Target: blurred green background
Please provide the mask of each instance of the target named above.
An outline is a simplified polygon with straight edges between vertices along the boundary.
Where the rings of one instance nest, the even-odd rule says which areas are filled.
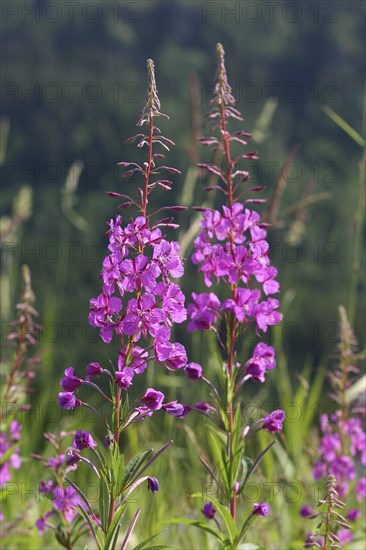
[[[197,101],[200,114],[215,74],[214,44],[221,40],[226,50],[228,74],[248,131],[254,131],[265,108],[274,111],[264,130],[255,133],[259,140],[248,145],[248,149],[259,151],[260,161],[249,165],[256,184],[266,185],[266,196],[271,198],[284,163],[295,146],[297,151],[285,173],[288,177],[280,211],[302,198],[305,189],[314,182],[314,192],[330,196],[311,205],[305,213],[305,227],[289,232],[295,216],[284,218],[285,227],[272,229],[273,255],[284,291],[291,289],[296,293],[285,321],[297,324],[284,330],[285,342],[299,365],[307,353],[318,357],[334,345],[336,307],[339,302],[348,306],[353,256],[355,214],[359,200],[359,165],[362,149],[325,114],[324,106],[332,108],[358,132],[363,133],[364,26],[365,3],[361,2],[176,2],[78,2],[73,8],[44,1],[3,4],[2,112],[9,126],[8,136],[2,140],[5,158],[2,168],[2,213],[10,215],[14,198],[23,184],[29,185],[34,193],[32,211],[16,240],[8,234],[3,262],[16,270],[24,261],[30,265],[43,323],[59,323],[45,331],[42,338],[53,343],[52,369],[59,373],[68,364],[81,364],[104,353],[92,330],[85,331],[89,297],[98,294],[100,262],[104,256],[106,222],[116,213],[117,203],[103,194],[108,190],[133,192],[136,181],[123,180],[116,163],[123,160],[142,160],[142,152],[123,142],[132,134],[145,98],[145,60],[151,56],[156,62],[158,87],[164,112],[170,114],[170,121],[163,124],[163,131],[177,143],[167,159],[183,173],[175,179],[172,194],[158,192],[152,197],[156,204],[176,203],[183,194],[183,202],[201,204],[203,197],[201,180],[184,194],[182,190],[195,154],[201,158],[201,151],[195,149],[191,120],[192,95]],[[77,159],[84,163],[76,193],[65,197],[65,181],[70,167]],[[364,313],[365,283],[357,285],[356,333]],[[189,295],[196,273],[191,267],[187,250],[185,290]],[[179,220],[184,231],[191,224],[193,213],[183,214]],[[74,169],[70,180],[76,184],[78,171]]]
[[[362,348],[364,344],[365,288],[362,249],[364,179],[362,173],[362,137],[364,133],[365,3],[361,1],[225,2],[174,1],[57,3],[44,1],[2,2],[2,73],[1,176],[2,181],[1,228],[6,234],[2,244],[2,343],[6,337],[7,321],[14,318],[14,305],[20,289],[20,264],[30,265],[43,331],[40,335],[42,365],[34,384],[45,402],[56,398],[58,381],[64,369],[74,365],[78,373],[88,362],[117,357],[112,345],[107,348],[87,325],[88,300],[100,292],[99,272],[106,249],[106,222],[116,214],[118,202],[104,195],[107,190],[133,193],[138,181],[124,180],[116,164],[122,160],[143,161],[143,152],[124,141],[135,133],[135,125],[145,100],[145,59],[153,57],[162,109],[171,119],[162,123],[163,133],[177,143],[166,159],[181,171],[170,194],[157,191],[152,197],[153,206],[172,204],[199,205],[206,199],[200,174],[194,167],[196,160],[210,157],[197,146],[204,106],[215,75],[215,45],[219,40],[225,47],[227,69],[238,107],[245,117],[244,130],[255,132],[247,150],[259,151],[259,161],[248,163],[255,185],[266,185],[264,195],[272,205],[270,234],[273,261],[279,271],[284,321],[275,336],[291,382],[306,366],[307,380],[312,380],[337,343],[337,304],[345,304]],[[186,273],[182,286],[187,296],[199,286],[195,268],[190,264],[191,243],[189,231],[197,216],[192,210],[180,215],[179,239],[185,243]],[[185,383],[184,374],[170,376],[152,369],[140,384],[155,383],[181,401],[191,402],[194,390]],[[185,327],[178,327],[176,337],[187,345],[190,360],[203,361],[207,355],[207,344],[200,335],[187,336]],[[264,396],[275,401],[286,386],[277,371]],[[46,417],[35,432],[33,452],[42,449],[41,428],[51,430]],[[158,424],[146,436],[147,440],[161,440]],[[164,420],[164,436],[175,432],[170,419]],[[341,128],[333,113],[337,113],[354,130]],[[268,218],[269,206],[257,207]],[[11,226],[10,219],[22,222]]]

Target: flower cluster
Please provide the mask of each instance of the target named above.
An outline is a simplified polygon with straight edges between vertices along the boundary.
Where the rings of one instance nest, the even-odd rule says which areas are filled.
[[[349,522],[354,523],[362,516],[359,508],[366,497],[366,434],[363,428],[362,415],[365,411],[364,406],[358,404],[347,399],[347,393],[349,389],[356,381],[359,370],[356,365],[361,357],[355,353],[357,342],[347,318],[345,309],[341,305],[339,309],[340,321],[340,340],[338,346],[337,363],[329,376],[332,389],[331,396],[339,408],[334,414],[321,414],[320,423],[321,436],[318,451],[319,458],[315,463],[313,469],[313,476],[316,481],[330,478],[334,480],[334,486],[340,498],[345,499],[347,496],[348,512],[346,517]],[[338,543],[342,546],[353,540],[353,536],[348,529],[339,529],[335,533]],[[311,507],[304,505],[300,512],[305,517],[313,517],[313,512]],[[311,547],[309,538],[307,547]],[[354,503],[359,507],[353,507]]]
[[[129,196],[111,192],[110,196],[128,199],[122,207],[134,205],[141,213],[124,226],[121,215],[110,221],[108,235],[108,253],[103,262],[101,275],[102,283],[101,293],[90,301],[89,324],[98,329],[102,340],[109,344],[115,336],[121,344],[116,369],[113,376],[116,385],[121,389],[127,390],[133,383],[134,376],[143,373],[149,364],[154,361],[170,370],[176,370],[187,366],[187,354],[183,344],[171,341],[171,330],[174,323],[183,323],[187,318],[184,295],[176,281],[184,274],[183,261],[179,254],[179,243],[165,239],[163,228],[178,228],[171,217],[152,221],[147,209],[149,194],[155,187],[170,188],[172,181],[158,176],[162,170],[177,175],[179,170],[172,167],[157,164],[165,155],[161,152],[154,152],[153,148],[157,146],[168,151],[173,142],[163,136],[153,120],[157,117],[168,117],[161,112],[155,81],[153,62],[148,60],[148,88],[147,102],[138,122],[138,126],[149,125],[148,133],[139,133],[127,141],[136,142],[138,147],[148,146],[148,160],[142,166],[134,162],[120,162],[120,166],[126,169],[125,178],[139,172],[144,177],[144,187],[139,189],[140,200],[136,201]],[[73,369],[66,369],[61,385],[64,391],[59,394],[59,405],[67,410],[84,404],[73,394],[82,384],[90,384],[92,377],[104,373],[110,376],[110,372],[94,362],[88,365],[85,381],[74,375]],[[163,404],[164,395],[151,388],[141,399],[143,405],[136,408],[140,415],[149,415],[155,410],[162,409],[176,417],[183,417],[191,409],[175,402]],[[148,398],[149,392],[159,394],[159,401]],[[173,211],[181,211],[184,207],[172,206],[167,208]]]
[[[67,473],[75,469],[76,465],[68,462],[65,446],[65,441],[70,437],[74,436],[74,432],[62,432],[58,435],[47,433],[44,434],[45,439],[50,443],[54,450],[54,455],[48,458],[37,455],[32,456],[41,461],[46,469],[49,471],[49,479],[40,482],[38,489],[40,493],[44,495],[51,504],[51,508],[36,521],[36,526],[39,532],[42,536],[46,529],[50,528],[56,531],[62,540],[71,538],[72,526],[78,515],[77,508],[80,505],[85,508],[85,505],[73,486],[68,486],[65,477]],[[61,528],[62,524],[66,525],[66,530]],[[74,451],[70,450],[69,454]]]
[[[18,469],[21,465],[20,450],[19,446],[22,427],[16,418],[15,411],[26,411],[29,407],[26,401],[26,397],[29,392],[29,384],[35,375],[34,368],[41,361],[37,355],[30,356],[29,349],[37,344],[37,335],[40,327],[35,319],[39,315],[34,306],[35,296],[32,290],[30,272],[28,266],[23,265],[24,290],[21,300],[16,306],[19,318],[9,323],[5,346],[9,352],[9,360],[5,353],[2,359],[2,367],[0,375],[1,402],[7,405],[0,408],[0,488],[11,480],[12,469]],[[0,521],[4,520],[4,514],[0,510]],[[16,526],[18,520],[11,525]],[[2,526],[5,531],[7,526]]]
[[[321,429],[323,433],[319,448],[320,459],[315,463],[313,471],[314,479],[317,480],[325,478],[329,475],[333,475],[336,479],[338,483],[338,493],[342,498],[348,493],[351,483],[355,481],[356,477],[356,464],[361,463],[364,467],[366,464],[366,434],[363,429],[361,420],[358,416],[342,422],[339,412],[330,416],[324,415],[321,416]],[[354,488],[357,500],[360,501],[366,496],[365,492],[366,478],[361,477],[357,482]]]
[[[101,275],[102,285],[100,294],[90,300],[89,324],[98,329],[101,339],[108,345],[113,339],[119,342],[119,352],[111,368],[103,368],[97,361],[87,365],[84,377],[77,375],[73,367],[67,368],[60,383],[62,389],[58,398],[59,405],[67,410],[83,406],[92,409],[99,417],[106,430],[103,451],[89,432],[80,429],[75,435],[72,448],[66,462],[68,468],[75,468],[80,461],[86,463],[98,478],[101,486],[99,505],[101,522],[96,526],[88,524],[98,548],[102,539],[108,547],[117,534],[121,526],[115,518],[132,492],[144,481],[153,494],[159,490],[159,481],[154,477],[141,475],[150,465],[173,441],[169,441],[153,455],[152,450],[141,453],[125,465],[125,458],[119,446],[121,433],[133,423],[151,415],[159,409],[177,418],[183,418],[192,408],[174,401],[166,401],[164,393],[150,386],[143,394],[130,400],[129,391],[136,375],[140,375],[154,362],[171,371],[187,367],[187,354],[183,345],[172,340],[172,328],[175,323],[183,323],[187,318],[184,295],[177,281],[184,274],[183,261],[179,254],[180,248],[177,242],[167,240],[164,230],[178,227],[172,217],[156,218],[162,210],[179,211],[185,208],[177,206],[163,207],[154,212],[148,212],[149,194],[156,188],[170,189],[172,181],[161,177],[161,172],[180,173],[177,169],[160,164],[164,154],[174,142],[162,135],[156,124],[156,117],[168,117],[162,113],[156,87],[153,61],[147,60],[148,80],[147,102],[136,125],[147,128],[126,141],[136,142],[138,148],[147,148],[147,160],[141,165],[134,162],[120,162],[127,178],[134,174],[141,174],[144,183],[138,190],[138,199],[111,191],[110,196],[125,199],[119,208],[136,207],[137,215],[125,221],[120,214],[109,221],[108,240],[108,255],[103,259]],[[105,415],[77,396],[80,390],[89,388],[97,391],[108,405],[111,415]],[[141,510],[138,509],[127,532],[123,547],[126,546]],[[109,394],[105,393],[98,381],[103,377],[109,380]],[[88,448],[92,456],[90,460],[81,453]],[[83,494],[83,502],[89,502],[79,487],[78,494]],[[89,503],[88,516],[93,506]],[[71,482],[69,489],[77,487]],[[80,509],[81,517],[87,518]]]
[[[270,263],[268,254],[269,246],[266,240],[267,231],[261,226],[259,215],[236,202],[231,209],[224,205],[222,214],[216,210],[204,211],[201,223],[202,232],[194,241],[195,251],[192,257],[193,263],[199,264],[206,286],[211,287],[213,275],[218,283],[221,279],[228,287],[232,286],[236,289],[232,296],[221,304],[215,294],[193,294],[194,307],[190,308],[191,321],[190,330],[210,328],[217,318],[219,312],[233,312],[238,323],[255,323],[256,327],[266,333],[268,326],[279,324],[282,318],[281,314],[277,311],[279,304],[278,300],[269,296],[279,292],[279,285],[275,278],[278,272]]]
[[[218,184],[206,187],[207,191],[217,190],[225,196],[227,202],[219,209],[196,207],[202,216],[199,235],[195,238],[192,262],[199,267],[208,291],[192,294],[192,301],[187,308],[189,332],[210,330],[216,335],[218,344],[223,352],[224,387],[216,387],[206,374],[205,369],[196,363],[191,363],[185,367],[186,376],[192,380],[200,380],[209,386],[214,406],[207,410],[221,431],[215,442],[223,458],[218,465],[211,466],[201,457],[202,462],[217,484],[217,472],[221,471],[220,481],[225,489],[222,503],[214,501],[205,504],[201,511],[206,519],[215,519],[216,510],[225,519],[223,504],[228,507],[235,523],[237,499],[252,473],[247,467],[243,470],[240,465],[253,462],[250,457],[245,456],[246,436],[250,437],[259,430],[276,433],[282,430],[285,417],[284,410],[274,410],[251,426],[241,426],[239,389],[249,380],[264,383],[268,372],[276,367],[275,351],[273,347],[263,342],[257,343],[250,359],[242,360],[239,334],[243,335],[251,325],[258,336],[268,331],[268,327],[278,325],[282,319],[282,314],[278,311],[279,301],[274,297],[279,291],[276,268],[271,265],[266,226],[258,213],[247,206],[249,202],[264,202],[260,200],[240,200],[245,191],[240,188],[249,178],[249,173],[239,167],[241,160],[257,158],[255,153],[247,152],[232,158],[232,145],[247,145],[245,138],[251,136],[247,132],[227,130],[233,119],[242,121],[228,82],[222,44],[217,44],[218,62],[216,84],[209,106],[207,127],[208,136],[200,139],[201,143],[222,154],[224,160],[220,166],[216,164],[200,163],[200,167],[218,180]],[[265,503],[256,504],[239,531],[237,541],[242,540],[247,529],[258,516],[268,516],[271,508]],[[254,187],[250,191],[258,191],[262,188]],[[265,453],[271,448],[272,444],[266,448]],[[213,292],[214,285],[219,289]]]
[[[21,425],[14,419],[11,423],[7,432],[0,432],[0,458],[1,462],[0,471],[0,487],[4,486],[6,483],[10,481],[11,477],[10,467],[17,469],[20,467],[19,447],[15,445],[20,441],[21,433]],[[2,460],[5,454],[11,448],[11,454],[6,460]]]

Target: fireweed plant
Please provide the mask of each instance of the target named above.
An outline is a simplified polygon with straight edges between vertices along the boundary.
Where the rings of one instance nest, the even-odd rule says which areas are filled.
[[[184,295],[175,280],[183,276],[183,266],[178,243],[168,241],[163,233],[165,229],[178,227],[171,216],[158,219],[163,208],[149,213],[149,196],[152,191],[159,188],[170,190],[172,182],[160,173],[179,174],[178,170],[160,163],[173,142],[162,135],[155,121],[160,117],[168,118],[161,110],[155,80],[153,60],[147,60],[148,79],[147,102],[137,123],[144,131],[128,139],[129,143],[137,142],[137,148],[146,148],[147,158],[143,165],[132,162],[120,162],[126,177],[139,173],[144,183],[138,190],[138,199],[114,191],[107,194],[124,200],[121,208],[135,207],[139,215],[123,223],[121,214],[109,222],[109,254],[104,258],[101,276],[102,288],[99,296],[90,300],[89,324],[98,329],[102,340],[108,345],[114,337],[120,344],[120,350],[112,367],[106,368],[95,362],[88,364],[84,379],[77,376],[72,368],[66,369],[58,402],[63,409],[69,410],[81,407],[94,408],[80,398],[79,391],[85,389],[97,391],[110,408],[110,418],[95,411],[105,428],[104,444],[97,442],[90,433],[82,430],[75,433],[67,464],[77,466],[83,462],[90,466],[99,482],[99,506],[95,513],[83,490],[66,477],[70,486],[63,490],[62,501],[78,511],[89,526],[98,548],[110,549],[115,548],[128,498],[142,483],[155,494],[160,488],[157,478],[143,475],[155,460],[172,442],[168,442],[158,451],[147,450],[134,457],[125,466],[125,458],[120,448],[120,443],[127,428],[160,410],[180,419],[191,409],[174,401],[166,403],[164,394],[156,388],[147,388],[144,395],[130,396],[135,377],[142,374],[151,364],[158,363],[172,372],[187,365],[187,354],[182,344],[170,341],[173,323],[181,323],[187,319]],[[125,549],[141,510],[137,509],[129,526],[124,530],[121,548]],[[97,383],[104,378],[109,381],[109,395]],[[166,210],[181,211],[185,207],[169,206]]]
[[[345,500],[344,507],[347,520],[335,522],[333,531],[334,543],[339,547],[343,547],[354,540],[362,540],[362,526],[364,526],[364,505],[366,494],[366,435],[363,428],[363,419],[365,415],[365,405],[356,401],[351,391],[356,385],[359,378],[360,369],[357,365],[364,355],[356,353],[357,341],[349,322],[344,308],[340,305],[339,312],[339,341],[336,366],[328,374],[332,390],[330,397],[334,400],[335,413],[320,415],[320,426],[322,434],[318,451],[319,458],[314,465],[313,472],[314,479],[320,483],[330,477],[334,480],[334,488],[341,499]],[[302,516],[310,518],[314,517],[314,512],[310,505],[304,505],[300,512]],[[321,548],[328,548],[323,540]],[[311,539],[312,533],[307,536]]]
[[[16,305],[18,316],[16,320],[9,323],[5,346],[6,350],[2,360],[1,385],[0,435],[0,477],[1,501],[6,500],[8,489],[11,494],[10,485],[13,470],[21,467],[20,450],[20,444],[22,428],[21,423],[17,420],[16,415],[29,409],[26,397],[31,390],[30,382],[35,376],[34,368],[39,364],[40,360],[38,355],[29,352],[37,342],[37,337],[40,327],[36,320],[38,313],[34,307],[35,296],[32,290],[30,272],[28,266],[23,265],[24,290],[21,301]],[[6,526],[3,522],[1,530],[3,534],[7,533]],[[0,521],[4,521],[4,514],[0,509]]]
[[[344,516],[340,513],[346,504],[339,499],[337,488],[337,482],[334,476],[329,476],[327,481],[325,498],[319,500],[317,506],[321,511],[317,512],[313,512],[310,519],[317,519],[318,523],[316,533],[309,533],[305,540],[304,548],[320,548],[324,550],[338,548],[342,548],[346,538],[345,536],[341,541],[339,527],[341,527],[343,533],[348,533],[351,528]]]
[[[281,431],[285,416],[283,410],[276,410],[249,426],[242,421],[240,405],[244,383],[265,383],[266,373],[276,367],[274,348],[261,341],[256,345],[251,358],[244,360],[240,354],[240,345],[249,327],[254,326],[259,338],[270,326],[279,324],[283,316],[277,310],[280,302],[271,296],[279,292],[279,285],[275,278],[278,272],[270,263],[266,227],[257,212],[246,207],[244,203],[259,203],[263,200],[241,200],[244,193],[242,187],[249,178],[249,174],[240,167],[241,160],[257,158],[255,153],[249,152],[233,156],[233,145],[247,146],[245,139],[251,135],[246,132],[228,130],[232,120],[243,121],[238,110],[227,78],[223,46],[217,44],[217,75],[213,96],[209,103],[207,137],[201,138],[202,144],[211,147],[214,152],[221,151],[224,161],[221,166],[214,164],[198,164],[201,168],[218,177],[219,184],[205,189],[210,192],[214,188],[224,195],[226,202],[220,210],[197,208],[202,213],[201,232],[194,242],[193,262],[203,274],[207,292],[192,294],[192,300],[187,309],[189,318],[188,331],[214,331],[223,357],[221,373],[222,386],[218,387],[203,374],[204,370],[198,363],[190,363],[184,368],[188,378],[206,384],[211,392],[211,404],[197,404],[196,407],[213,420],[210,434],[216,452],[212,466],[201,456],[202,460],[221,496],[204,503],[202,512],[207,520],[213,520],[217,524],[179,518],[174,520],[199,527],[217,538],[223,548],[237,548],[255,519],[270,514],[270,507],[266,502],[255,503],[245,520],[237,516],[237,501],[249,479],[274,441],[254,460],[246,456],[246,443],[261,429],[274,433]],[[222,302],[212,290],[213,282],[227,294]],[[247,190],[258,191],[262,188],[255,187]],[[204,499],[204,495],[196,495]]]

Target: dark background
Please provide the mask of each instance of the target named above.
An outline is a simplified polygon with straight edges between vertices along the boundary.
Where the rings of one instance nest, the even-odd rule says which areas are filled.
[[[187,174],[202,153],[195,144],[192,128],[192,94],[198,98],[200,115],[215,74],[215,44],[219,41],[225,46],[228,75],[248,132],[259,128],[262,111],[277,105],[266,127],[266,135],[253,141],[247,149],[259,151],[260,161],[251,164],[255,183],[266,185],[265,196],[271,198],[287,157],[296,149],[288,175],[278,220],[270,232],[273,260],[278,269],[282,290],[282,338],[291,373],[296,374],[307,360],[315,367],[333,351],[337,340],[337,304],[349,305],[352,271],[357,257],[363,269],[357,238],[356,212],[362,193],[359,169],[363,149],[328,117],[323,108],[328,105],[362,135],[365,62],[364,1],[228,2],[151,1],[141,2],[1,2],[2,36],[2,228],[14,213],[14,200],[24,184],[32,188],[32,214],[7,235],[2,245],[4,314],[2,326],[15,315],[5,294],[16,296],[20,287],[20,264],[29,263],[41,321],[45,327],[40,336],[43,347],[43,369],[58,380],[65,367],[83,367],[87,362],[105,357],[106,349],[92,329],[87,329],[88,299],[99,294],[99,272],[106,248],[106,222],[116,213],[118,203],[104,194],[109,190],[132,193],[137,181],[124,181],[115,163],[124,160],[142,160],[141,151],[123,142],[135,132],[135,125],[145,100],[146,58],[153,57],[162,109],[171,119],[161,125],[165,134],[177,143],[169,155],[169,164],[182,170],[182,176],[175,177],[172,193],[155,192],[153,205],[174,204],[182,198],[186,205],[203,203],[202,180],[195,182],[192,200],[187,197]],[[298,212],[301,224],[295,226],[296,214],[285,215],[284,209],[299,200],[313,181],[312,193],[326,193],[325,198]],[[362,345],[365,285],[356,275],[355,314],[351,316]],[[75,192],[65,196],[65,183],[70,165],[78,159],[85,164]],[[187,296],[198,284],[188,248],[183,288]],[[200,359],[204,345],[186,335],[184,327],[180,327],[177,336],[189,346],[191,359]],[[190,211],[180,215],[181,238],[197,215]]]

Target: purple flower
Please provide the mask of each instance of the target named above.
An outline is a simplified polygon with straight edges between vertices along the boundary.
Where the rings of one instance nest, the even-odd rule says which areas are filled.
[[[85,450],[83,449],[89,448],[96,447],[96,443],[90,433],[86,431],[77,431],[74,438],[73,445],[74,447],[80,451]]]
[[[55,482],[52,480],[46,481],[48,482],[41,481],[38,489],[40,493],[44,493],[47,494],[53,491],[53,490],[55,486]]]
[[[361,513],[359,509],[357,508],[355,508],[348,511],[347,517],[350,521],[354,522],[355,521],[361,517]]]
[[[356,496],[357,501],[361,501],[362,499],[366,497],[366,478],[364,477],[362,478],[360,478],[355,488]]]
[[[313,476],[315,480],[318,480],[322,478],[322,477],[326,477],[327,473],[327,467],[325,462],[321,461],[317,461],[314,465],[313,470]]]
[[[188,331],[192,332],[196,330],[206,330],[212,327],[212,325],[216,322],[220,305],[220,301],[214,293],[210,292],[211,293],[202,293],[200,294],[192,293],[193,303],[188,305],[187,312],[191,320],[188,326]]]
[[[45,515],[40,517],[36,522],[36,526],[40,535],[42,535],[44,532],[46,525],[47,520],[54,512],[53,510],[49,510]]]
[[[61,408],[68,410],[70,410],[82,405],[82,401],[81,401],[75,397],[73,393],[65,392],[60,392],[58,396],[58,403]]]
[[[324,459],[329,462],[335,459],[337,455],[337,452],[341,451],[342,447],[340,438],[340,434],[325,434],[322,439],[319,450]]]
[[[195,409],[205,413],[209,413],[213,411],[214,409],[214,407],[213,407],[207,403],[201,402],[197,402],[194,407]]]
[[[88,364],[86,368],[87,373],[86,380],[90,380],[91,377],[96,376],[102,373],[104,371],[103,370],[99,363],[95,362],[91,362],[93,363]]]
[[[323,541],[324,540],[322,536],[316,535],[312,533],[308,533],[305,538],[304,541],[304,548],[312,548],[316,545],[320,548],[322,547]]]
[[[268,326],[276,325],[280,323],[282,319],[282,314],[276,311],[275,311],[279,306],[278,300],[272,298],[268,298],[267,302],[261,302],[257,307],[255,315],[258,327],[266,333]]]
[[[216,513],[216,510],[212,502],[209,502],[205,503],[201,511],[207,519],[213,519]]]
[[[100,336],[105,343],[110,343],[113,335],[113,328],[115,324],[113,317],[122,309],[122,300],[117,297],[111,297],[103,293],[96,298],[92,298],[90,301],[89,325],[100,328]]]
[[[73,392],[77,389],[82,385],[83,381],[81,378],[75,376],[74,373],[74,368],[69,368],[64,371],[65,375],[65,377],[61,380],[60,384],[62,388],[65,392]]]
[[[160,362],[166,362],[168,366],[175,370],[184,367],[187,363],[187,354],[185,349],[183,345],[179,343],[172,343],[163,339],[158,337],[155,343],[155,353],[156,359]]]
[[[242,323],[247,322],[250,317],[254,318],[256,314],[257,310],[257,304],[260,297],[260,293],[258,289],[252,290],[248,289],[238,288],[235,299],[230,299],[226,300],[223,304],[223,310],[230,310],[234,312],[237,320]]]
[[[261,502],[260,504],[256,503],[253,505],[253,509],[252,514],[264,517],[269,515],[271,511],[269,504],[265,502]]]
[[[21,466],[21,462],[19,455],[19,448],[14,448],[11,453],[8,459],[4,460],[4,454],[16,443],[20,440],[21,434],[21,426],[15,419],[9,424],[8,433],[0,432],[0,457],[2,460],[2,464],[0,467],[0,487],[11,480],[11,474],[10,467],[17,469]]]
[[[148,490],[150,490],[154,494],[159,491],[159,483],[157,478],[153,477],[149,477],[147,478]]]
[[[263,419],[263,429],[270,432],[275,433],[281,431],[283,427],[283,423],[285,419],[285,414],[283,410],[275,410]]]
[[[50,468],[57,469],[64,463],[66,457],[63,453],[59,455],[58,456],[49,458],[47,462],[47,463]]]
[[[342,546],[346,545],[348,543],[352,542],[353,538],[352,534],[351,533],[348,529],[340,529],[337,533],[337,535]]]
[[[132,380],[134,376],[134,370],[131,368],[126,367],[121,370],[122,371],[117,371],[115,374],[115,378],[117,385],[125,389],[126,389],[132,385]]]
[[[162,407],[167,413],[177,418],[183,418],[191,411],[191,407],[187,406],[189,405],[180,404],[175,401],[169,403],[167,403]]]
[[[138,337],[142,332],[145,337],[149,334],[152,336],[156,335],[160,324],[165,319],[163,311],[157,307],[156,297],[151,293],[146,292],[138,299],[133,298],[128,301],[127,308],[127,313],[122,323],[122,332],[128,336],[133,336]]]
[[[198,364],[194,362],[190,362],[192,363],[187,364],[184,369],[186,374],[189,379],[193,380],[197,380],[202,378],[202,367]]]
[[[69,457],[66,462],[67,466],[73,466],[78,462],[80,461],[81,457],[79,454],[72,450],[68,450],[70,451],[68,453]]]
[[[300,511],[300,515],[305,518],[308,518],[314,514],[314,511],[312,507],[308,505],[305,505],[301,507]]]
[[[351,458],[345,455],[341,455],[333,458],[334,459],[328,459],[330,463],[329,466],[329,473],[335,476],[338,482],[346,482],[351,481],[355,479],[356,472],[355,467],[353,463]]]
[[[176,241],[170,242],[163,239],[158,244],[154,245],[153,259],[157,262],[162,271],[168,273],[171,277],[175,278],[179,278],[183,275],[184,271],[182,259],[179,255],[180,246]]]
[[[252,377],[254,381],[265,382],[265,375],[268,370],[275,368],[276,364],[274,348],[265,344],[266,343],[260,342],[255,348],[253,353],[253,357],[246,363],[247,366],[246,373]]]
[[[81,501],[79,497],[75,490],[72,486],[68,486],[64,488],[60,487],[56,487],[54,490],[54,495],[55,499],[53,502],[53,507],[62,513],[65,519],[69,523],[71,523],[78,513],[75,509],[76,506],[76,509]]]
[[[118,368],[121,372],[124,367],[128,367],[132,369],[135,373],[139,374],[143,373],[147,366],[148,352],[142,348],[136,345],[133,349],[128,366],[126,363],[126,356],[127,346],[125,346],[119,351],[118,360]]]
[[[158,410],[162,408],[162,404],[164,399],[164,395],[162,392],[154,390],[153,388],[148,388],[145,393],[145,395],[141,398],[141,402],[144,403],[149,410]]]

